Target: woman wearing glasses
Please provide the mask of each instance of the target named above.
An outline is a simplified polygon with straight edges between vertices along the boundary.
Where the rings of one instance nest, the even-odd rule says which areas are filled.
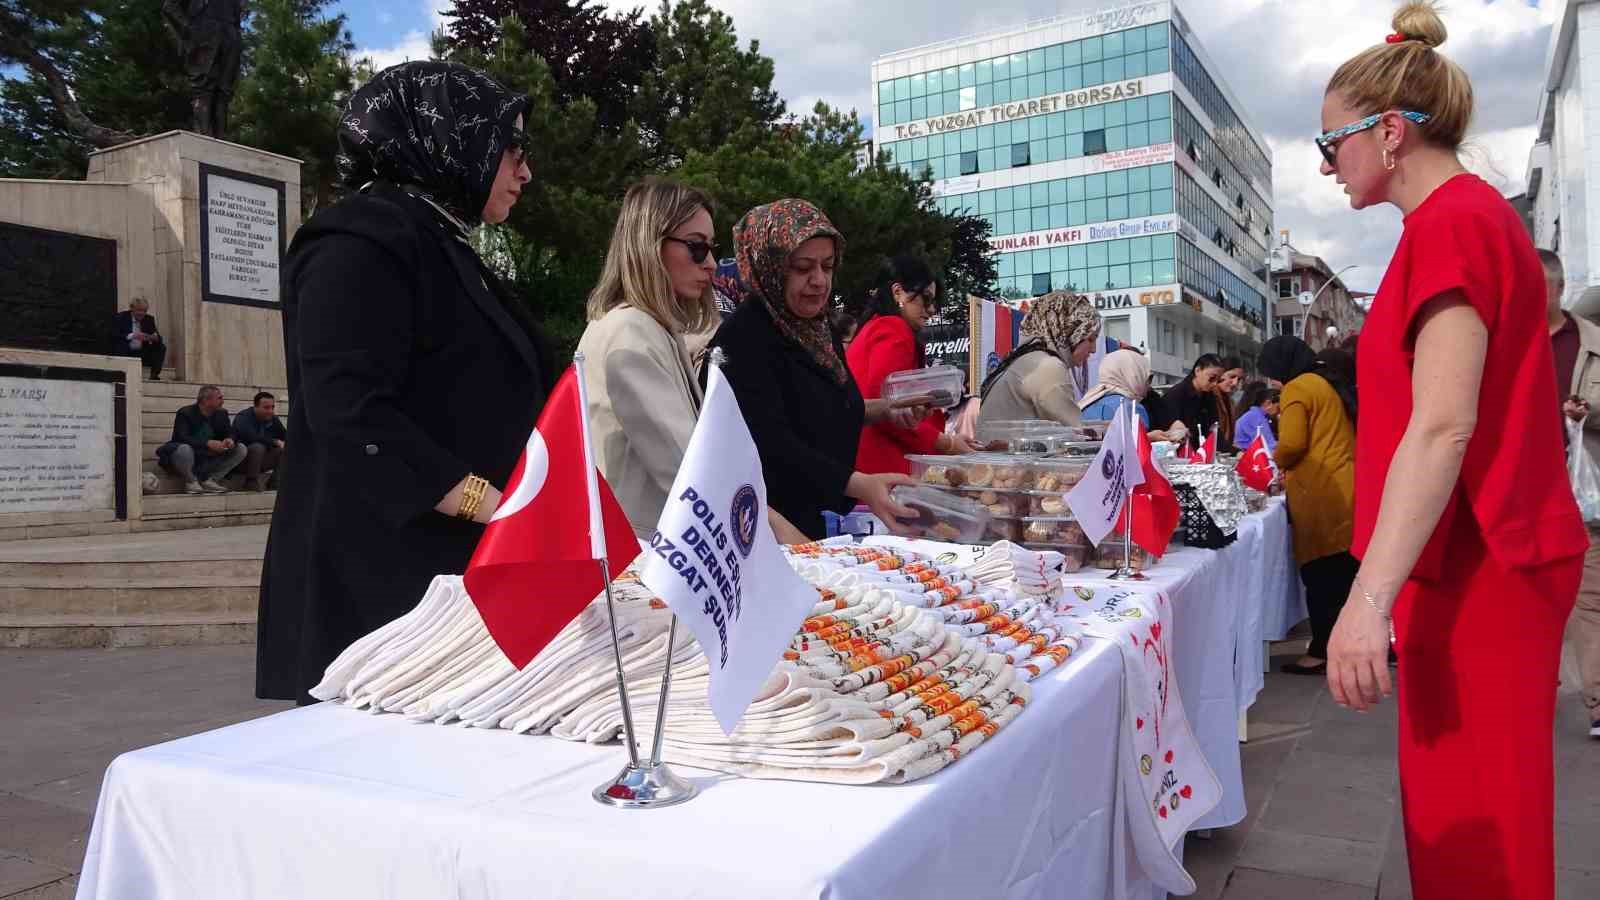
[[[1494,188],[1464,170],[1456,156],[1472,112],[1472,89],[1466,74],[1437,50],[1447,33],[1432,5],[1408,2],[1393,18],[1394,34],[1339,67],[1328,86],[1322,110],[1322,174],[1335,177],[1356,209],[1391,203],[1405,215],[1402,235],[1363,330],[1358,365],[1363,409],[1357,439],[1353,553],[1362,563],[1328,645],[1328,681],[1335,701],[1365,711],[1392,691],[1385,656],[1392,640],[1399,660],[1399,765],[1412,886],[1417,898],[1551,898],[1554,893],[1552,724],[1562,630],[1575,597],[1588,540],[1564,473],[1561,427],[1548,406],[1527,400],[1555,395],[1553,363],[1542,316],[1543,270],[1518,216]]]
[[[506,293],[467,242],[470,227],[505,221],[530,177],[521,122],[527,100],[467,66],[417,61],[383,70],[349,99],[338,133],[340,179],[349,193],[300,227],[285,259],[283,317],[287,380],[296,453],[278,498],[264,563],[258,623],[257,696],[313,702],[305,692],[349,643],[412,608],[436,574],[463,572],[553,383],[551,356],[523,307]]]
[[[876,286],[866,299],[862,324],[846,351],[847,364],[865,399],[881,398],[885,378],[896,372],[921,368],[925,363],[920,334],[937,308],[939,286],[926,262],[907,254],[888,259],[880,271]],[[910,474],[906,453],[963,453],[972,451],[972,445],[960,435],[944,433],[944,414],[935,412],[914,428],[903,428],[888,422],[867,425],[862,432],[856,460],[857,470],[870,473],[891,472]]]
[[[700,191],[664,179],[648,178],[631,187],[624,198],[599,282],[588,297],[589,323],[577,347],[586,357],[587,410],[598,464],[639,537],[653,534],[691,437],[703,397],[697,381],[690,342],[719,319],[711,284],[717,265],[710,200]],[[780,540],[791,544],[805,539],[786,522],[775,518],[772,527]]]

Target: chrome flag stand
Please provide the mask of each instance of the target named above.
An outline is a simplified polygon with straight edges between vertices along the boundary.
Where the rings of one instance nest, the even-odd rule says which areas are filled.
[[[648,809],[666,807],[687,801],[698,793],[698,788],[675,774],[661,759],[668,688],[670,683],[677,622],[675,615],[669,632],[666,665],[661,686],[652,753],[648,761],[640,762],[634,724],[626,684],[615,614],[612,583],[606,551],[593,451],[587,419],[587,394],[584,376],[584,353],[574,354],[577,383],[583,412],[582,421],[590,518],[590,534],[603,581],[628,757],[628,764],[612,779],[593,790],[592,797],[602,804],[625,809]]]
[[[1135,487],[1129,483],[1125,504],[1127,510],[1124,531],[1124,558],[1122,567],[1107,577],[1113,580],[1146,581],[1149,577],[1131,567],[1131,557],[1134,497]],[[1129,414],[1130,421],[1124,433],[1125,437],[1130,435],[1134,437],[1134,464],[1143,465],[1138,458],[1138,440],[1134,429],[1140,426],[1135,410],[1135,401],[1130,399],[1122,406]],[[1123,449],[1124,469],[1129,464],[1126,444]]]

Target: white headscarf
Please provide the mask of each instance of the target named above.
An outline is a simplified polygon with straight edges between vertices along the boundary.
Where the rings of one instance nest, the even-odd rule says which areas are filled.
[[[1151,377],[1151,366],[1147,357],[1133,349],[1120,349],[1108,355],[1101,361],[1098,372],[1099,384],[1087,393],[1079,403],[1080,409],[1086,409],[1102,398],[1110,394],[1116,394],[1135,401],[1142,400],[1148,393]]]

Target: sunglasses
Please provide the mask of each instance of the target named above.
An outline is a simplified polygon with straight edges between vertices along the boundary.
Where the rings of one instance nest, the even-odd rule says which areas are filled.
[[[531,136],[525,131],[512,129],[507,133],[507,149],[511,152],[516,163],[521,164],[530,156],[533,144]]]
[[[708,255],[715,255],[718,249],[716,244],[698,240],[689,240],[666,235],[663,239],[684,245],[687,249],[693,263],[700,264],[704,262]]]
[[[1375,127],[1386,113],[1377,113],[1341,127],[1318,135],[1314,140],[1323,157],[1331,168],[1337,168],[1336,156],[1339,142],[1351,135]],[[1407,110],[1397,111],[1400,116],[1420,126],[1431,120],[1431,114]]]

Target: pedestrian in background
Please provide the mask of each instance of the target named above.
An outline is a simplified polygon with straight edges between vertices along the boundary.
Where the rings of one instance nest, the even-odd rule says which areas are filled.
[[[1245,388],[1235,412],[1237,420],[1232,440],[1235,448],[1241,451],[1245,450],[1255,438],[1258,433],[1262,435],[1268,449],[1273,450],[1276,446],[1276,422],[1280,414],[1280,391],[1272,388],[1265,382],[1252,382]]]
[[[1583,423],[1581,448],[1568,447],[1568,452],[1585,452],[1600,460],[1600,416],[1593,415],[1600,406],[1600,324],[1566,313],[1561,305],[1565,287],[1564,268],[1560,257],[1552,251],[1542,249],[1537,252],[1544,267],[1547,303],[1546,314],[1554,364],[1558,400],[1566,418]],[[1584,571],[1574,608],[1566,628],[1566,638],[1573,648],[1579,668],[1581,696],[1590,723],[1589,735],[1600,740],[1600,532],[1590,527],[1590,546],[1585,556]]]

